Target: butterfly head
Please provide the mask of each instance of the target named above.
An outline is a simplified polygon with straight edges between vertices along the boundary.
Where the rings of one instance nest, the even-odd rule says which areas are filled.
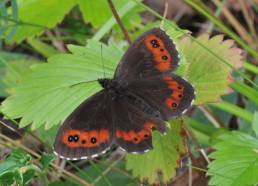
[[[111,89],[112,85],[112,80],[107,78],[102,78],[104,79],[98,79],[99,84],[105,89],[107,90]]]

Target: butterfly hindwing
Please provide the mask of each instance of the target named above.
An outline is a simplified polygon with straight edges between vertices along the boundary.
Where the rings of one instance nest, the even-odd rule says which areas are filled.
[[[85,101],[78,107],[73,112],[65,121],[61,128],[59,130],[55,142],[54,147],[55,153],[62,158],[71,159],[85,159],[89,157],[93,157],[105,152],[111,145],[113,141],[113,127],[110,114],[111,98],[105,91],[101,91],[91,97]]]
[[[164,120],[167,120],[172,117],[176,117],[182,115],[191,105],[195,97],[195,93],[192,85],[182,78],[173,74],[165,75],[157,76],[150,78],[134,81],[130,83],[127,88],[131,91],[138,96],[143,98],[152,108],[158,110],[161,114]]]
[[[126,151],[132,153],[143,153],[153,148],[152,145],[152,129],[156,129],[163,133],[167,132],[166,131],[166,127],[163,121],[159,119],[145,113],[140,109],[139,109],[137,104],[126,98],[119,100],[112,104],[112,112],[115,134],[116,144]]]
[[[151,77],[165,73],[173,71],[177,68],[179,60],[178,53],[175,45],[166,33],[162,30],[158,28],[154,28],[144,34],[135,41],[128,50],[123,57],[118,66],[114,77],[123,81],[129,82],[133,80]]]

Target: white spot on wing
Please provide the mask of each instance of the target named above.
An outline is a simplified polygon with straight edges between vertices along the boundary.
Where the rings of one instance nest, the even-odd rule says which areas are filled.
[[[90,156],[93,158],[94,158],[98,156],[99,156],[99,154],[95,154]]]
[[[151,151],[149,150],[151,149],[148,149],[144,150],[144,153]]]
[[[83,156],[79,159],[88,159],[88,156]]]
[[[133,154],[139,154],[139,152],[130,152]]]
[[[187,109],[186,109],[181,113],[184,114],[187,112]]]
[[[121,147],[119,147],[122,151],[127,152],[126,150]]]
[[[56,156],[59,156],[57,152],[55,151],[53,151]]]
[[[195,100],[194,98],[191,102],[191,106],[192,106]]]

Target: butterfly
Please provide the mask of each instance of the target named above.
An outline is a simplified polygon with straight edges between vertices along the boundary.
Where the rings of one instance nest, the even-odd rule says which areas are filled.
[[[163,134],[168,130],[164,122],[173,117],[177,117],[186,112],[193,102],[195,95],[193,86],[188,82],[179,76],[172,73],[178,67],[179,59],[179,54],[174,43],[164,31],[159,28],[155,28],[145,33],[134,42],[122,58],[116,69],[113,79],[102,78],[97,81],[103,88],[103,89],[87,99],[71,113],[60,128],[57,134],[54,145],[54,150],[55,154],[62,158],[73,160],[91,158],[96,157],[104,153],[114,144],[118,145],[121,149],[131,153],[143,153],[152,149],[152,133],[153,129],[157,130]]]

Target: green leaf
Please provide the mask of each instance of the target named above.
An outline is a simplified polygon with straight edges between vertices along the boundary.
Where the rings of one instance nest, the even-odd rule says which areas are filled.
[[[9,62],[15,60],[23,59],[28,57],[28,56],[21,54],[12,52],[12,53],[1,51],[0,52],[0,97],[4,97],[8,95],[6,91],[6,84],[4,82],[5,77],[4,76],[6,75],[6,71],[10,69],[5,68],[7,63],[7,67]]]
[[[188,125],[192,128],[208,136],[210,136],[218,130],[218,129],[214,127],[207,124],[204,124],[187,116],[184,116],[183,118],[187,125]]]
[[[55,158],[56,157],[52,154],[49,154],[43,153],[41,158],[40,161],[42,166],[44,170],[46,170],[50,164]]]
[[[197,41],[192,41],[188,38],[183,39],[179,44],[180,48],[189,64],[187,74],[186,72],[186,77],[194,86],[197,94],[195,104],[201,104],[209,102],[217,102],[220,98],[220,96],[230,92],[229,91],[228,85],[232,82],[232,78],[231,74],[232,70],[229,66],[223,63],[213,55],[203,48],[199,43],[212,50],[216,54],[218,55],[230,64],[237,68],[241,67],[243,62],[242,55],[241,56],[242,50],[235,47],[232,47],[234,42],[231,40],[223,40],[223,35],[218,35],[211,38],[207,35],[202,35],[195,40]]]
[[[218,140],[221,140],[213,147],[217,150],[209,156],[214,159],[209,166],[208,172],[207,174],[211,177],[209,185],[216,186],[241,186],[254,185],[258,184],[258,140],[250,136],[250,135],[239,132],[234,132],[222,135],[218,137]]]
[[[258,111],[255,111],[254,114],[253,118],[252,127],[257,137],[258,137]]]
[[[28,39],[28,41],[27,42],[36,50],[41,54],[46,57],[50,57],[54,55],[59,53],[56,49],[48,44],[47,44],[43,42],[38,39]]]
[[[9,66],[5,69],[5,73],[2,81],[3,81],[6,87],[5,90],[8,94],[13,94],[15,91],[16,86],[22,82],[22,77],[26,75],[29,71],[30,73],[30,67],[35,64],[39,63],[39,61],[35,61],[37,60],[26,58],[28,59],[22,59],[8,62]]]
[[[181,124],[180,120],[173,120],[170,124],[171,127],[166,135],[162,135],[158,132],[153,132],[153,143],[154,149],[146,153],[138,155],[130,154],[127,155],[127,166],[126,166],[128,170],[132,170],[133,177],[140,177],[140,179],[148,179],[149,183],[153,183],[157,181],[158,175],[157,173],[159,170],[162,171],[163,181],[167,181],[172,178],[175,174],[175,169],[177,166],[177,161],[179,158],[179,154],[185,152],[183,141],[180,135],[181,129]]]
[[[250,101],[251,101],[258,105],[258,91],[251,87],[240,81],[237,81],[232,84],[231,85],[232,88],[243,95],[250,99]]]
[[[49,28],[53,28],[57,23],[61,22],[66,14],[70,11],[72,7],[76,5],[77,0],[69,0],[64,3],[60,3],[60,1],[46,0],[30,0],[24,1],[20,0],[18,1],[19,13],[19,19],[20,23],[19,23],[17,28],[16,33],[11,39],[12,42],[20,42],[26,38],[41,34],[43,31]]]
[[[7,92],[5,90],[5,85],[3,81],[4,71],[5,64],[4,66],[4,64],[0,62],[0,97],[4,97],[7,96]]]
[[[236,105],[226,101],[223,101],[218,103],[213,103],[209,105],[213,105],[212,106],[227,112],[235,115],[238,117],[243,119],[251,123],[253,118],[253,114],[249,111],[246,109],[244,109]]]
[[[98,27],[104,24],[112,15],[112,13],[106,0],[93,0],[95,1],[89,0],[78,0],[78,2],[80,6],[80,10],[82,11],[83,17],[86,22],[91,22],[94,27]],[[125,1],[121,0],[122,4],[124,4]]]
[[[69,46],[69,48],[72,54],[62,54],[51,57],[48,64],[35,65],[31,73],[24,77],[23,84],[16,88],[16,93],[7,98],[3,103],[2,112],[12,118],[21,118],[20,127],[24,127],[32,122],[32,128],[37,128],[45,124],[45,128],[49,128],[62,122],[80,103],[100,89],[100,87],[96,80],[104,76],[103,67],[105,71],[106,77],[112,77],[116,64],[115,62],[119,61],[123,53],[122,51],[113,45],[107,46],[95,41],[89,41],[87,47]]]
[[[91,23],[95,28],[99,27],[106,23],[113,15],[108,4],[108,1],[104,0],[93,0],[95,1],[89,0],[78,0],[78,3],[82,12],[84,20]],[[120,17],[121,18],[123,23],[127,28],[131,28],[134,26],[134,22],[136,22],[140,23],[141,20],[139,14],[138,15],[139,10],[133,9],[124,16]],[[117,11],[118,11],[127,4],[131,3],[126,0],[113,0],[113,3]],[[133,19],[130,18],[134,17],[133,18]]]
[[[245,62],[243,65],[244,68],[249,71],[257,75],[258,73],[258,67],[254,64],[250,64],[252,63]]]
[[[17,163],[13,161],[6,161],[2,163],[0,163],[0,176],[5,173],[5,172],[14,168],[18,165],[15,164]]]

